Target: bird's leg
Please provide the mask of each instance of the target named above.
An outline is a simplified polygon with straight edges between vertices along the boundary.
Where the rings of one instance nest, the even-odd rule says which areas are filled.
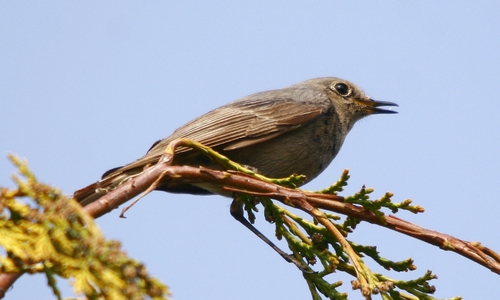
[[[311,270],[298,260],[292,255],[286,253],[279,248],[265,236],[252,225],[244,216],[243,207],[243,203],[235,198],[230,205],[230,212],[233,217],[256,235],[273,249],[279,254],[288,262],[294,263],[300,270],[307,273],[311,273]]]

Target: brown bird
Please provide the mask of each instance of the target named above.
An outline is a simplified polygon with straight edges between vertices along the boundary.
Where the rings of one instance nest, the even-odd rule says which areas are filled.
[[[296,174],[306,175],[306,183],[316,177],[328,166],[338,153],[348,133],[356,122],[366,116],[373,114],[392,114],[396,111],[379,108],[383,106],[398,106],[394,103],[373,100],[354,84],[339,78],[325,77],[304,81],[286,88],[262,92],[245,97],[213,110],[199,117],[179,128],[168,137],[155,143],[143,157],[122,167],[112,169],[105,173],[101,181],[75,192],[74,197],[83,205],[87,205],[118,186],[129,178],[141,172],[147,167],[158,162],[168,144],[178,138],[189,138],[210,147],[234,161],[251,168],[268,177],[281,178]],[[220,168],[205,155],[191,150],[182,149],[175,153],[174,164]],[[166,183],[159,186],[157,190],[177,193],[206,194],[218,193],[217,189],[206,185],[194,184],[170,185]],[[241,206],[233,202],[231,209],[233,216],[270,244],[286,259],[295,263],[302,268],[294,259],[277,248],[244,219]]]

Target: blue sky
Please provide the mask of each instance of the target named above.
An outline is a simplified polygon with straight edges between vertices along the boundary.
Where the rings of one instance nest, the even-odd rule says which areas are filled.
[[[306,189],[320,189],[337,180],[344,167],[352,172],[346,194],[355,192],[364,184],[375,188],[374,197],[391,190],[397,202],[410,198],[427,209],[421,216],[404,213],[397,215],[425,227],[475,241],[500,251],[500,242],[496,230],[500,228],[498,186],[500,175],[500,103],[497,90],[500,77],[500,4],[490,1],[461,2],[421,1],[412,3],[399,1],[260,1],[244,2],[159,1],[143,2],[95,1],[1,2],[0,7],[0,150],[4,158],[0,160],[0,185],[12,186],[9,176],[14,170],[4,155],[13,152],[27,159],[40,180],[61,188],[67,194],[97,180],[104,171],[140,158],[156,140],[167,136],[176,128],[211,109],[254,92],[285,87],[306,79],[325,76],[339,76],[360,85],[374,99],[397,102],[399,114],[368,117],[355,125],[334,163]],[[118,219],[119,209],[97,220],[107,237],[121,240],[130,255],[145,262],[150,272],[169,285],[175,299],[309,299],[309,292],[301,275],[293,265],[288,264],[229,215],[230,200],[216,196],[205,197],[152,193],[132,208],[125,219]],[[402,278],[418,277],[430,268],[438,275],[436,297],[462,296],[466,299],[491,299],[498,295],[499,276],[457,255],[368,224],[361,224],[352,239],[359,243],[377,245],[383,256],[395,259],[413,258],[419,270],[411,274],[390,274]],[[51,294],[41,276],[22,276],[6,299],[52,299]],[[333,275],[331,281],[344,280],[344,288],[355,299],[361,299],[358,293],[350,290],[350,277]],[[256,225],[271,238],[274,229],[259,215]],[[63,286],[64,296],[71,296],[71,287]]]

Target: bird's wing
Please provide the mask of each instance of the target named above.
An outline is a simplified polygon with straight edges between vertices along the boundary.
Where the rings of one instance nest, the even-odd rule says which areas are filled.
[[[271,92],[265,92],[252,95],[211,111],[179,128],[170,136],[154,144],[145,156],[130,164],[123,167],[108,171],[103,177],[126,171],[131,169],[156,163],[169,143],[178,138],[189,138],[209,147],[216,147],[226,150],[233,150],[263,142],[289,131],[296,129],[318,117],[328,109],[330,101],[327,95],[317,91],[299,90],[299,93],[283,93],[277,96]],[[180,148],[178,153],[191,151],[185,148]],[[302,101],[303,96],[309,96],[307,101]],[[299,94],[299,99],[295,96]]]
[[[224,150],[232,150],[262,142],[288,131],[296,128],[314,119],[323,113],[323,108],[286,99],[281,100],[253,101],[243,101],[231,106],[225,106],[210,112],[196,120],[187,124],[176,131],[163,143],[159,143],[150,152],[156,150],[157,147],[163,148],[173,139],[183,137],[190,138],[210,147],[217,147],[222,146]]]

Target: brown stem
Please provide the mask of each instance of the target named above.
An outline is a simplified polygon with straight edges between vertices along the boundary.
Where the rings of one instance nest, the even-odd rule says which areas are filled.
[[[424,228],[391,215],[389,215],[382,219],[378,218],[374,213],[367,211],[360,207],[341,201],[342,197],[332,195],[318,194],[287,188],[249,176],[245,174],[207,169],[203,167],[179,166],[171,166],[160,163],[148,169],[144,173],[121,186],[85,208],[93,217],[99,217],[115,208],[145,190],[161,175],[168,177],[172,180],[185,180],[191,182],[203,182],[217,184],[229,191],[236,191],[258,196],[266,196],[277,200],[287,205],[291,205],[301,210],[308,211],[305,202],[315,208],[319,208],[357,218],[364,221],[391,229],[439,247],[444,250],[455,252],[484,266],[494,272],[500,275],[500,266],[498,254],[488,248],[476,243],[467,242],[446,234]]]
[[[500,256],[492,250],[477,243],[467,242],[446,234],[424,228],[391,215],[380,218],[373,213],[362,208],[342,201],[343,197],[333,195],[319,194],[287,188],[278,185],[240,172],[211,170],[203,167],[179,166],[170,165],[174,148],[171,144],[167,152],[158,163],[138,175],[84,208],[92,217],[97,218],[107,213],[151,187],[160,177],[173,183],[190,182],[201,182],[215,184],[228,191],[236,191],[258,196],[266,196],[305,211],[316,217],[314,210],[319,208],[346,215],[402,233],[446,250],[455,252],[487,268],[500,275]],[[16,273],[5,273],[0,275],[0,298],[2,298],[7,290],[22,274]]]
[[[22,273],[3,273],[5,274],[0,274],[0,299],[3,299],[7,291],[13,284],[16,280],[22,276]]]

